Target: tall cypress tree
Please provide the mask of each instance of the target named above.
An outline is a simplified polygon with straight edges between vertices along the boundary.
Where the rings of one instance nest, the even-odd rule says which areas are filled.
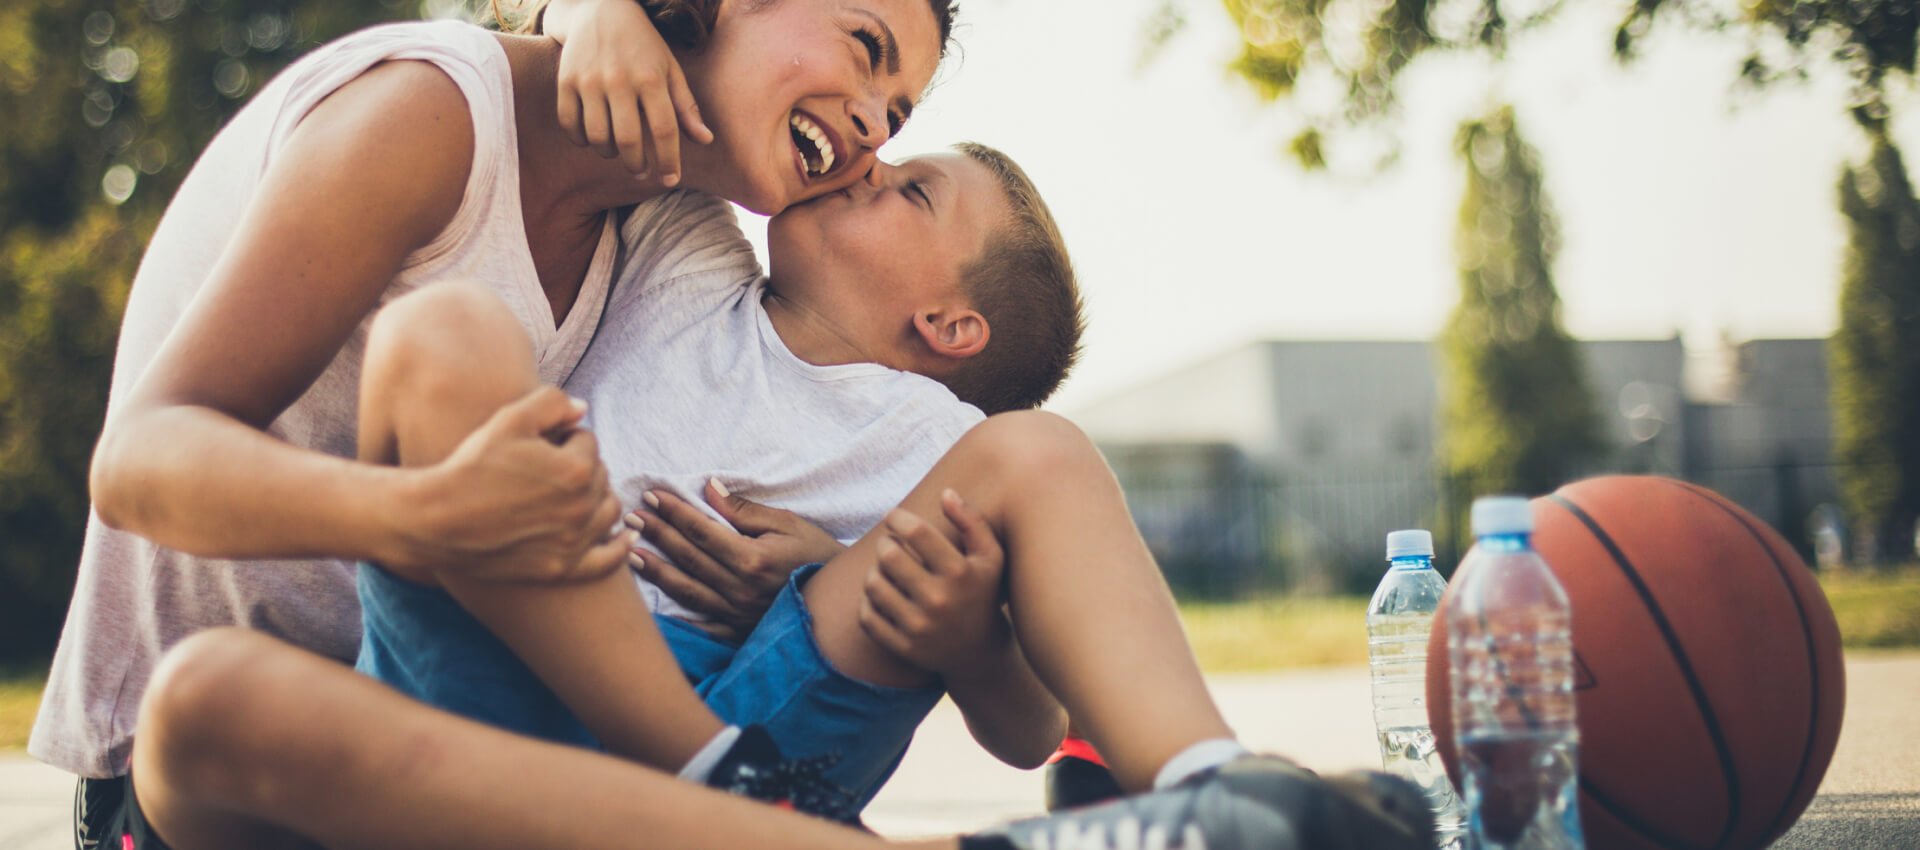
[[[1538,155],[1520,136],[1511,107],[1501,107],[1486,117],[1463,124],[1457,138],[1457,150],[1467,169],[1466,189],[1460,208],[1455,239],[1462,295],[1440,339],[1443,363],[1442,455],[1445,474],[1459,486],[1451,502],[1463,504],[1467,495],[1501,492],[1536,494],[1549,491],[1585,468],[1604,448],[1577,350],[1561,326],[1560,303],[1551,274],[1558,243],[1557,225],[1544,189]]]
[[[1899,151],[1887,137],[1884,123],[1868,124],[1871,147],[1867,159],[1844,170],[1839,183],[1840,206],[1848,225],[1849,239],[1843,273],[1839,328],[1829,342],[1839,480],[1857,540],[1867,544],[1860,554],[1876,560],[1913,550],[1916,518],[1920,518],[1920,208]]]

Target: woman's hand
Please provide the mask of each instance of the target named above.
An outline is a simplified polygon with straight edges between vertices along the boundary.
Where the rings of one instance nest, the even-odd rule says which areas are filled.
[[[577,427],[585,407],[554,387],[542,387],[497,412],[440,463],[421,471],[418,488],[407,493],[400,515],[413,541],[411,563],[385,565],[405,576],[422,569],[485,581],[551,582],[597,579],[620,567],[638,536],[629,531],[614,532],[622,508],[612,490],[593,435]]]
[[[1011,638],[1011,627],[1002,611],[1005,557],[993,528],[951,489],[942,494],[943,511],[959,533],[959,541],[950,540],[939,528],[903,508],[889,512],[876,545],[877,562],[867,578],[858,621],[867,635],[886,649],[928,671],[949,676],[985,659],[999,659],[993,648],[1004,647]]]
[[[558,71],[558,121],[578,145],[595,147],[605,157],[618,156],[636,176],[657,178],[664,187],[677,185],[680,175],[679,135],[682,127],[695,142],[711,143],[714,134],[703,122],[680,65],[637,0],[557,0],[545,12],[545,33],[562,45]]]
[[[825,531],[790,511],[771,508],[731,494],[716,480],[709,480],[702,496],[732,526],[716,521],[687,501],[662,491],[651,491],[643,498],[647,506],[628,515],[626,522],[668,557],[643,549],[633,549],[628,564],[637,572],[682,605],[709,618],[702,626],[721,639],[737,640],[750,633],[797,567],[829,560],[845,548]]]

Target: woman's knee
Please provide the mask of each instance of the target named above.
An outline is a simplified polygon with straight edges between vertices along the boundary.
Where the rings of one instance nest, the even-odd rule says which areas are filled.
[[[235,626],[202,631],[173,646],[160,662],[143,697],[137,724],[135,762],[143,775],[157,771],[168,785],[188,790],[204,789],[209,782],[230,779],[244,761],[232,758],[229,750],[245,742],[248,725],[271,721],[252,706],[263,689],[254,681],[267,671],[276,640]]]

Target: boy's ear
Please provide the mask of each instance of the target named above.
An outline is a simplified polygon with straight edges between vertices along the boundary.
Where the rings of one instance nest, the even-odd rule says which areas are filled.
[[[984,349],[990,336],[990,328],[984,316],[970,308],[942,308],[923,310],[914,316],[914,328],[926,345],[938,356],[959,359],[971,357]]]

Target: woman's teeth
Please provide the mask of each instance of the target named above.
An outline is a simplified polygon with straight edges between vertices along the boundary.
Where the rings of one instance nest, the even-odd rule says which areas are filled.
[[[790,117],[790,124],[796,144],[801,151],[809,174],[822,175],[832,170],[836,157],[833,146],[825,132],[805,116],[795,113]]]

